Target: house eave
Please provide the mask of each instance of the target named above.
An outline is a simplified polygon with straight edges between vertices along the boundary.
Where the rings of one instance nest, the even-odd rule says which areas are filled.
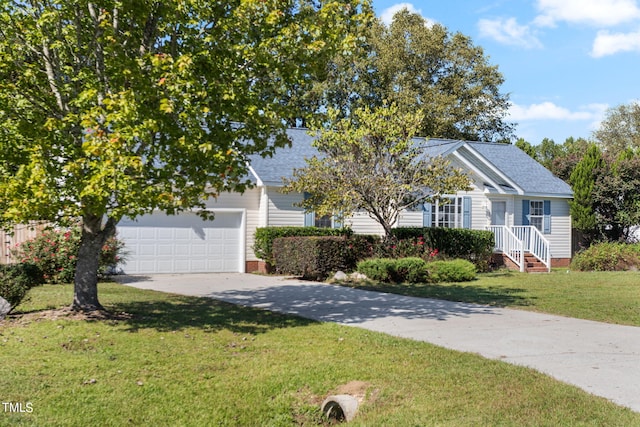
[[[573,199],[573,197],[574,197],[572,193],[540,193],[528,192],[521,195],[524,197],[549,198],[569,199]]]

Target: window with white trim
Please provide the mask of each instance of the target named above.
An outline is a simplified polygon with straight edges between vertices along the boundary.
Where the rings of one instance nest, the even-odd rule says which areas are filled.
[[[432,220],[431,222],[433,227],[458,228],[463,228],[463,197],[450,197],[450,198],[438,200],[432,204]]]
[[[530,201],[529,217],[529,221],[530,225],[536,227],[539,231],[543,232],[544,208],[544,201]]]

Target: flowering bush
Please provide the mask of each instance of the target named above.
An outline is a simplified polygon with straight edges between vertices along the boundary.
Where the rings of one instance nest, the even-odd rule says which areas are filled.
[[[18,245],[12,251],[12,255],[21,263],[27,263],[35,265],[41,270],[46,283],[52,284],[73,282],[77,260],[77,254],[79,249],[81,232],[80,227],[75,227],[68,230],[60,230],[48,229],[35,238]],[[111,238],[103,245],[99,266],[99,274],[104,275],[122,261],[121,254],[124,244],[116,238]]]
[[[404,239],[393,238],[380,244],[377,251],[377,257],[386,258],[405,258],[409,257],[416,258],[421,258],[427,262],[435,259],[439,253],[438,249],[429,247],[426,243],[423,236],[420,236],[416,238],[402,238]]]

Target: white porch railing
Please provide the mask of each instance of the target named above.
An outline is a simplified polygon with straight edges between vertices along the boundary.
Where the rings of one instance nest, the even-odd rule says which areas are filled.
[[[505,226],[490,226],[489,228],[494,234],[494,238],[495,242],[494,247],[494,251],[500,251],[516,264],[521,272],[525,272],[524,253],[525,253],[524,246],[524,242],[517,237],[510,229]]]
[[[521,272],[525,271],[524,253],[530,253],[544,264],[548,271],[550,271],[551,262],[549,242],[536,227],[530,226],[516,226],[512,227],[500,226],[490,226],[489,229],[494,233],[495,239],[495,250],[501,252],[513,261],[519,268]]]

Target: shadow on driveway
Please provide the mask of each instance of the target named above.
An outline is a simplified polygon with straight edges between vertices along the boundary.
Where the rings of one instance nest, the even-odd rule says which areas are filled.
[[[302,282],[291,284],[284,284],[255,289],[246,289],[215,291],[207,294],[206,296],[232,303],[299,315],[316,320],[349,324],[358,324],[377,319],[397,316],[406,319],[427,319],[444,321],[452,317],[467,317],[478,314],[486,314],[499,315],[499,310],[489,306],[403,296],[385,293],[359,290],[350,288],[319,284],[306,284]]]

